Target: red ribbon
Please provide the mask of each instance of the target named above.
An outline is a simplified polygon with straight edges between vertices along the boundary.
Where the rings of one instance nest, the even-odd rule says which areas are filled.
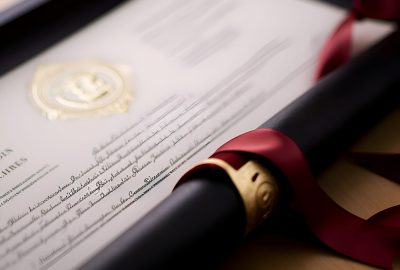
[[[355,20],[364,18],[365,17],[382,20],[395,21],[400,20],[400,1],[396,0],[355,0],[353,9],[348,14],[341,24],[337,27],[325,44],[320,54],[317,66],[316,75],[316,80],[318,80],[327,74],[348,61],[351,55],[351,46],[352,26]]]
[[[369,264],[382,268],[391,269],[393,260],[400,255],[400,206],[394,206],[378,213],[366,220],[354,215],[338,205],[321,189],[311,173],[306,160],[302,152],[295,142],[280,132],[270,129],[257,129],[239,136],[220,147],[213,156],[224,160],[234,167],[240,167],[246,160],[247,155],[256,155],[261,159],[267,159],[279,169],[286,177],[295,194],[295,206],[301,212],[314,234],[326,245],[340,253]],[[351,56],[351,35],[353,22],[364,17],[387,20],[400,20],[400,1],[392,0],[355,0],[353,8],[343,22],[339,25],[322,50],[319,61],[316,75],[318,79],[345,63]],[[183,178],[197,169],[198,167],[188,172]]]
[[[392,268],[392,263],[395,257],[400,255],[400,205],[390,208],[378,213],[367,220],[358,217],[339,206],[323,191],[313,177],[306,160],[296,143],[284,134],[272,129],[256,129],[237,137],[220,147],[213,156],[222,159],[236,167],[246,154],[257,155],[262,159],[266,159],[270,161],[285,175],[295,194],[295,206],[301,212],[314,234],[325,244],[340,253],[369,264],[388,269]]]

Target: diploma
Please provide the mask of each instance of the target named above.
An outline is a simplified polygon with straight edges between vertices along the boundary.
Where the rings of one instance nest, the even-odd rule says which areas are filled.
[[[317,50],[330,31],[343,15],[343,11],[320,3],[301,1],[206,1],[135,1],[127,2],[92,24],[0,77],[1,150],[0,201],[0,269],[63,269],[78,268],[136,223],[157,204],[170,194],[182,174],[228,140],[246,131],[254,129],[309,89],[312,80]],[[225,202],[240,205],[235,189],[222,184],[220,189],[210,182],[213,191],[208,196],[223,197],[226,191],[229,197]],[[157,246],[170,244],[162,233],[156,245],[141,249],[141,256],[151,258]],[[235,220],[243,214],[235,210],[231,213],[232,225],[229,230],[236,235],[243,225]],[[213,215],[202,215],[201,220],[213,221]],[[226,209],[221,205],[221,215]],[[192,219],[192,224],[201,224]]]
[[[246,228],[246,210],[241,197],[237,191],[238,187],[226,180],[226,175],[217,170],[208,170],[201,173],[193,173],[164,201],[86,265],[83,269],[110,269],[114,267],[129,269],[134,266],[143,269],[158,269],[165,266],[182,267],[190,267],[194,261],[210,262],[238,243],[243,236]],[[397,68],[391,69],[400,62],[400,55],[397,49],[400,43],[400,33],[395,33],[322,81],[259,127],[281,132],[293,139],[301,148],[311,169],[316,174],[323,169],[345,149],[359,135],[385,114],[397,106],[399,95],[395,87],[398,83]],[[280,204],[288,204],[289,193],[287,180],[281,172],[276,172],[275,164],[263,165],[274,173],[283,194]],[[247,137],[253,145],[257,139],[254,134]],[[246,181],[246,174],[238,175],[238,181]],[[278,207],[272,198],[269,207]],[[277,155],[283,156],[293,154],[288,151]],[[270,196],[274,197],[278,191],[272,189]],[[219,154],[226,154],[223,149]],[[153,256],[146,256],[150,251]],[[212,157],[219,158],[218,153]],[[360,84],[363,90],[360,94]],[[233,163],[239,162],[233,159]]]

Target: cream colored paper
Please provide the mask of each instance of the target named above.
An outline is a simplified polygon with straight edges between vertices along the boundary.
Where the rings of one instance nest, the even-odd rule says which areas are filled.
[[[316,56],[322,43],[344,14],[336,8],[313,1],[273,0],[162,0],[131,1],[76,34],[0,78],[0,265],[0,269],[67,269],[76,268],[110,242],[169,194],[182,173],[197,162],[205,158],[229,138],[256,127],[308,89],[311,85]],[[28,89],[37,66],[44,64],[56,64],[87,60],[127,66],[134,93],[129,113],[96,118],[52,121],[45,118],[30,99]]]

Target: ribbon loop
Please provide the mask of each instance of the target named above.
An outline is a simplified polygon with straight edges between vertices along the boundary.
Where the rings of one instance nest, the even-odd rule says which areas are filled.
[[[391,21],[400,21],[400,1],[396,0],[355,0],[353,8],[335,30],[325,43],[321,51],[318,62],[315,76],[315,80],[317,81],[349,60],[351,56],[352,40],[352,26],[355,20],[360,19],[365,17],[375,19]]]
[[[361,218],[347,211],[332,200],[319,186],[313,177],[306,160],[301,150],[290,138],[276,130],[260,128],[241,135],[237,137],[220,147],[213,156],[224,158],[227,163],[233,162],[226,153],[233,153],[244,157],[248,155],[256,155],[261,159],[265,159],[275,165],[286,177],[295,194],[295,206],[301,213],[315,235],[326,245],[340,253],[369,264],[383,268],[391,269],[394,258],[400,254],[400,206],[391,208],[381,212],[367,220]]]

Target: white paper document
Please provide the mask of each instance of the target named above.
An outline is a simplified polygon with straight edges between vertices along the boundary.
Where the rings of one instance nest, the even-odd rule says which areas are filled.
[[[170,193],[181,175],[194,164],[206,158],[228,139],[258,126],[311,87],[317,54],[323,42],[345,13],[341,10],[315,1],[273,0],[139,0],[128,2],[75,34],[0,78],[0,270],[17,269],[73,269],[78,267],[118,236]],[[131,92],[129,111],[122,113],[103,113],[49,120],[33,96],[31,88],[39,66],[87,63],[107,64],[117,67]],[[82,83],[89,82],[101,83],[83,75]],[[42,79],[51,79],[52,72],[48,71]],[[68,104],[70,96],[60,101]],[[83,98],[94,98],[86,93]],[[82,92],[72,92],[78,96]]]

